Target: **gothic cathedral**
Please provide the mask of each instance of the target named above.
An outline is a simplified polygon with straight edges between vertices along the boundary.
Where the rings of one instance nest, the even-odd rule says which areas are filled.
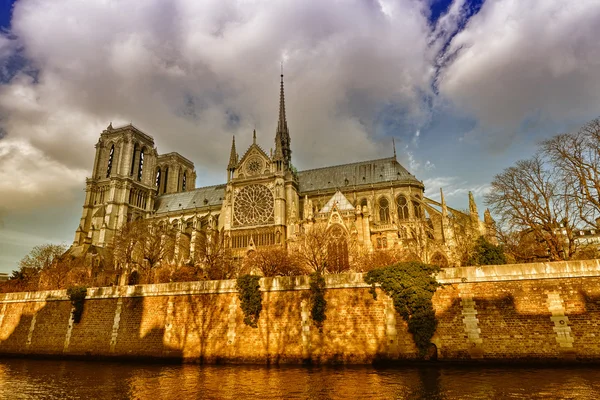
[[[469,209],[467,213],[447,206],[442,192],[440,203],[424,196],[424,184],[397,162],[395,154],[391,157],[302,171],[296,171],[292,164],[291,138],[287,123],[282,74],[280,90],[279,115],[275,137],[275,149],[268,154],[257,144],[255,131],[252,144],[240,158],[233,139],[227,170],[227,183],[220,185],[195,188],[196,174],[193,163],[178,153],[158,154],[153,138],[131,125],[115,128],[110,124],[102,133],[96,147],[96,154],[91,177],[87,179],[83,212],[72,249],[106,248],[111,245],[115,234],[129,222],[140,219],[151,219],[172,226],[176,231],[175,263],[194,258],[194,236],[203,229],[218,229],[222,234],[225,245],[241,258],[250,250],[266,246],[286,246],[291,248],[304,234],[320,224],[345,250],[350,242],[367,252],[389,249],[403,249],[416,259],[444,266],[460,266],[460,246],[482,235],[494,242],[494,223],[488,211],[484,213],[484,221],[480,221],[473,197],[469,192]]]

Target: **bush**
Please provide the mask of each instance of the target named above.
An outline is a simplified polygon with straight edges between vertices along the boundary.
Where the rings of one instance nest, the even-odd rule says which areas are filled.
[[[483,236],[480,236],[475,243],[471,257],[467,260],[468,265],[501,265],[506,264],[506,255],[505,257],[503,246],[494,245],[486,240]]]
[[[83,311],[84,303],[85,298],[87,293],[87,288],[82,286],[74,286],[76,287],[71,287],[67,289],[67,294],[71,301],[72,306],[74,307],[73,314],[73,319],[75,323],[79,323],[81,319]]]
[[[372,285],[372,294],[376,300],[375,284],[378,283],[383,291],[392,298],[395,309],[408,324],[408,330],[412,335],[421,357],[425,356],[430,345],[431,340],[437,327],[437,322],[431,299],[436,290],[440,285],[436,280],[433,274],[439,271],[439,267],[417,262],[404,262],[387,267],[375,269],[367,273],[364,278],[365,282]]]
[[[243,275],[237,278],[236,288],[237,288],[242,310],[244,314],[244,323],[249,326],[256,328],[258,319],[262,308],[262,297],[260,291],[260,283],[259,285],[260,276],[252,275]]]

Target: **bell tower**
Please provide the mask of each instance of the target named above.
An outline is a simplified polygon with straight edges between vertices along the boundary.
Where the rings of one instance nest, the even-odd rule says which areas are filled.
[[[91,177],[86,179],[86,194],[79,226],[75,236],[74,245],[88,244],[103,247],[111,243],[115,232],[127,222],[148,216],[152,212],[156,191],[155,174],[157,154],[153,139],[130,124],[119,128],[114,128],[110,125],[102,132],[96,147],[96,153]]]

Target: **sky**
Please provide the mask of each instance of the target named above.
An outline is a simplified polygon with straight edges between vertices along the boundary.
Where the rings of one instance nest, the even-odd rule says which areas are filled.
[[[112,121],[113,127],[131,123],[153,137],[160,153],[177,151],[194,162],[198,176],[196,186],[224,183],[232,135],[241,154],[245,151],[256,128],[258,143],[266,149],[273,147],[277,118],[280,67],[284,65],[287,117],[292,141],[293,161],[298,170],[391,156],[394,137],[399,161],[426,185],[426,195],[437,200],[441,186],[450,207],[467,209],[469,190],[475,194],[481,215],[485,207],[483,199],[494,176],[520,159],[533,155],[540,140],[575,129],[600,115],[600,0],[269,0],[16,0],[0,0],[0,272],[10,272],[33,246],[46,243],[72,243],[82,210],[85,182],[93,167],[94,147],[102,130]]]

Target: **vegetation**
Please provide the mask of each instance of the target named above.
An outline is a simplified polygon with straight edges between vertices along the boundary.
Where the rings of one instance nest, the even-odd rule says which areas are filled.
[[[437,267],[419,262],[403,262],[390,266],[371,270],[364,277],[365,282],[372,285],[379,284],[382,290],[391,297],[396,311],[407,322],[409,331],[412,335],[421,356],[426,354],[433,336],[437,327],[437,321],[432,303],[432,298],[439,284],[433,275],[441,270]],[[372,292],[376,300],[377,297],[374,288]]]
[[[244,323],[249,326],[256,328],[262,307],[262,298],[260,290],[260,283],[259,285],[260,276],[246,274],[238,277],[236,286],[242,310],[244,314]]]
[[[529,159],[519,161],[496,176],[491,184],[491,189],[486,198],[486,202],[499,218],[499,233],[511,258],[519,261],[526,260],[533,261],[537,258],[544,258],[552,260],[566,260],[577,256],[579,249],[575,231],[585,227],[598,228],[598,217],[600,217],[600,119],[596,119],[582,127],[579,131],[558,135],[542,143],[537,153]]]
[[[79,323],[81,319],[83,312],[84,306],[84,302],[87,292],[87,288],[82,286],[78,286],[74,287],[67,288],[67,294],[71,301],[72,306],[74,307],[73,314],[73,319],[74,323]]]
[[[495,245],[489,242],[482,236],[480,236],[475,243],[469,259],[466,265],[501,265],[506,264],[506,258],[503,246],[499,245]]]
[[[305,270],[295,253],[289,252],[283,247],[278,246],[274,247],[270,247],[260,248],[250,253],[246,262],[250,266],[261,272],[263,276],[267,277],[282,276],[295,276],[304,274]]]
[[[310,275],[310,292],[311,314],[312,319],[320,331],[326,318],[326,310],[327,302],[324,297],[326,284],[325,280],[322,274],[318,272],[315,272]]]

